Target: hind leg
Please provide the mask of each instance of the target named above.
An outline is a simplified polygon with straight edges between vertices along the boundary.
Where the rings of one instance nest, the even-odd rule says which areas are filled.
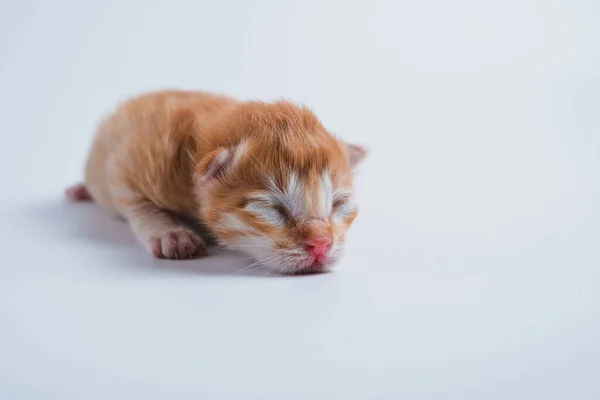
[[[91,201],[93,200],[86,187],[83,183],[79,183],[68,188],[65,193],[69,201],[76,202]]]

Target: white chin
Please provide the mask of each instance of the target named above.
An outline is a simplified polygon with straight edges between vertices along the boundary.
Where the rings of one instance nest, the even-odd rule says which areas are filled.
[[[280,258],[276,258],[275,260],[268,256],[262,258],[261,264],[267,269],[274,273],[285,275],[295,275],[325,272],[330,271],[334,265],[339,259],[339,251],[334,254],[329,256],[325,259],[321,261],[317,261],[311,257],[295,257],[286,261]],[[261,257],[257,257],[257,259],[261,259]]]
[[[300,264],[293,267],[291,273],[296,274],[303,274],[327,272],[329,272],[337,260],[337,259],[330,257],[322,261],[311,260],[307,260]]]

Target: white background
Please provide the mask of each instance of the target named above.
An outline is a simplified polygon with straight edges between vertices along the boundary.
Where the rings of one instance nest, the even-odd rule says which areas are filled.
[[[0,399],[401,399],[599,399],[600,393],[600,6],[596,0],[312,1],[1,1],[0,5]],[[243,255],[214,250],[211,259],[179,262],[155,261],[136,244],[126,224],[108,218],[94,205],[68,205],[62,197],[63,188],[78,181],[96,123],[121,99],[149,89],[201,88],[240,97],[267,100],[282,97],[310,105],[329,129],[372,150],[357,179],[362,211],[349,236],[347,254],[334,273],[304,277],[267,277],[262,270],[245,272]]]

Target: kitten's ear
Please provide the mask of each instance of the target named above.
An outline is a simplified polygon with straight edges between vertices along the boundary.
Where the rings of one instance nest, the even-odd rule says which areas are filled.
[[[366,158],[367,154],[367,150],[363,147],[359,145],[351,143],[345,143],[346,149],[348,156],[350,165],[353,170],[356,167]]]
[[[228,148],[219,147],[208,154],[203,158],[197,166],[194,179],[199,185],[205,185],[212,182],[224,173],[231,163],[232,159],[232,153]]]

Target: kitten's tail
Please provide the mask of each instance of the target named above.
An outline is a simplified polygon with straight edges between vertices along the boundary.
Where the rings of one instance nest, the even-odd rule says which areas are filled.
[[[93,201],[92,197],[86,187],[83,183],[78,183],[66,189],[65,194],[68,200],[72,202],[76,202]]]

